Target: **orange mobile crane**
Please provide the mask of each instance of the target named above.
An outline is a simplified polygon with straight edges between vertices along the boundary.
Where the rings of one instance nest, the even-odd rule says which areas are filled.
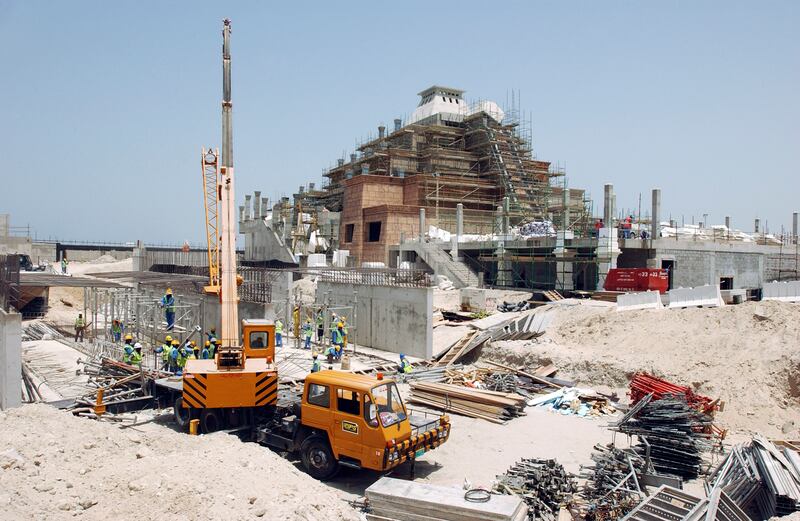
[[[159,380],[175,396],[174,405],[176,421],[185,428],[196,417],[203,432],[211,432],[224,426],[241,428],[249,439],[279,450],[298,454],[307,472],[318,479],[331,479],[341,466],[387,471],[407,461],[414,460],[447,440],[451,430],[447,415],[418,416],[410,414],[402,400],[395,382],[380,375],[372,377],[341,371],[326,370],[311,374],[306,378],[302,393],[283,392],[278,404],[278,375],[275,360],[274,324],[267,320],[242,320],[242,337],[239,332],[235,247],[234,176],[232,153],[230,38],[230,20],[223,21],[223,99],[222,106],[223,140],[221,165],[216,164],[218,155],[204,149],[203,167],[209,166],[209,177],[204,176],[210,265],[217,251],[218,292],[221,308],[221,345],[212,360],[188,360],[180,384]],[[209,207],[220,211],[213,225],[209,224]],[[215,200],[209,198],[212,178],[216,178]],[[212,270],[209,288],[215,288],[215,279]],[[212,247],[211,235],[220,239]]]

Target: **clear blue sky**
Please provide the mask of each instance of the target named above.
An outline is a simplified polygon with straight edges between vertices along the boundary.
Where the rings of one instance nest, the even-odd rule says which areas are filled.
[[[236,2],[49,2],[0,0],[0,41],[3,155],[0,212],[11,212],[14,225],[30,224],[40,237],[180,243],[204,238],[199,161],[200,146],[220,144],[221,18],[232,18],[235,159],[239,197],[258,188],[271,197],[291,194],[301,184],[321,180],[321,171],[381,124],[413,111],[417,92],[435,83],[466,89],[468,97],[505,101],[510,89],[518,90],[534,124],[534,148],[539,158],[567,165],[570,186],[589,189],[599,215],[604,182],[615,183],[618,207],[636,208],[640,191],[647,209],[651,187],[662,187],[664,212],[689,222],[707,212],[715,224],[731,214],[735,226],[749,231],[757,215],[775,231],[790,225],[791,211],[800,209],[800,36],[800,2],[665,1],[661,2]]]

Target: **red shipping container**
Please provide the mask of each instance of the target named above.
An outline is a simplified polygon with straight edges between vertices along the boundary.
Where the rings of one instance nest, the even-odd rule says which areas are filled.
[[[635,292],[653,290],[663,294],[669,290],[669,282],[668,271],[664,269],[630,268],[611,268],[605,280],[604,289],[608,291]]]

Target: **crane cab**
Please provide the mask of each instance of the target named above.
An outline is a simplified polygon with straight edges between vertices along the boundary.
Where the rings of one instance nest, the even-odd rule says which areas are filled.
[[[266,359],[270,362],[275,359],[275,326],[273,321],[264,319],[244,319],[242,323],[243,346],[245,358],[262,358]]]

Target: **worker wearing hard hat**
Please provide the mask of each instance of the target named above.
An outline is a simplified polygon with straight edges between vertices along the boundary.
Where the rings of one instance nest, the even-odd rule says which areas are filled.
[[[342,344],[345,348],[348,344],[348,336],[347,319],[344,315],[340,317],[340,321],[342,324]]]
[[[275,322],[275,335],[276,347],[282,347],[283,322],[278,318]]]
[[[304,324],[303,327],[304,346],[305,349],[311,349],[311,341],[313,334],[313,326],[309,317]]]
[[[112,323],[111,329],[112,337],[114,342],[118,342],[121,340],[123,329],[123,327],[121,323],[118,319],[114,319]]]
[[[180,357],[179,342],[176,338],[171,341],[170,353],[169,358],[169,368],[170,372],[177,373],[178,369],[179,369],[178,360]]]
[[[137,341],[134,345],[134,350],[131,356],[131,364],[134,365],[141,366],[143,358],[142,351],[143,345]]]
[[[323,340],[324,334],[324,315],[322,309],[320,308],[317,313],[316,316],[317,341],[317,343],[321,344]]]
[[[134,351],[133,338],[131,334],[126,334],[125,336],[123,348],[123,354],[122,361],[127,364],[131,363],[131,357]]]
[[[219,347],[219,343],[217,339],[216,338],[211,341],[207,341],[209,352],[209,359],[213,359],[215,356],[216,351]]]
[[[331,341],[332,345],[335,346],[335,357],[337,361],[341,358],[344,347],[344,334],[343,330],[344,326],[343,322],[338,322],[335,329],[332,330]]]
[[[407,374],[413,372],[413,367],[408,361],[403,353],[399,354],[400,359],[399,372]]]
[[[321,367],[320,361],[318,359],[318,354],[314,353],[312,358],[313,358],[312,366],[311,369],[311,373],[314,373],[320,371]]]
[[[210,353],[210,348],[209,350],[211,343],[208,341],[206,341],[203,348],[200,352],[200,359],[209,359],[211,358]]]
[[[167,323],[167,330],[172,330],[174,326],[175,316],[175,300],[171,288],[167,288],[163,297],[160,302],[160,306],[164,308],[165,314],[165,319]]]
[[[170,355],[172,337],[170,335],[166,335],[164,343],[163,343],[155,348],[154,351],[156,355],[160,355],[162,363],[162,370],[168,370],[169,362],[169,353]]]
[[[216,331],[215,327],[212,327],[209,332],[206,333],[207,339],[210,342],[216,342],[217,338],[216,335]]]

